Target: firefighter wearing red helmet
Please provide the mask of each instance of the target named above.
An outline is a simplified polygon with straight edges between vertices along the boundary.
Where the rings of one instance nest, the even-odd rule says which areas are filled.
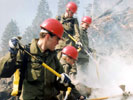
[[[73,2],[69,2],[66,6],[66,11],[69,10],[73,13],[76,13],[77,9],[77,5]]]
[[[69,46],[71,45],[64,47],[62,51],[61,50],[62,55],[61,56],[60,61],[63,66],[65,73],[69,75],[70,77],[70,74],[76,75],[77,73],[77,69],[75,65],[75,61],[76,61],[78,57],[78,53],[77,49],[73,46]]]
[[[72,46],[65,46],[67,47],[63,48],[62,53],[74,59],[75,60],[77,60],[78,54],[78,53],[76,49],[77,48],[75,48]]]
[[[90,25],[92,21],[91,17],[87,16],[85,16],[82,18],[82,22],[86,23]]]
[[[74,42],[68,35],[69,34],[74,37],[77,41],[80,41],[79,30],[79,24],[77,18],[75,18],[72,16],[76,13],[77,9],[77,4],[73,2],[69,2],[66,6],[66,10],[65,13],[60,16],[57,16],[56,19],[60,21],[61,24],[62,22],[64,29],[63,40],[59,41],[59,45],[56,46],[56,49],[61,49],[66,46],[69,45],[76,46]]]
[[[66,48],[65,46],[61,52],[63,54],[61,55],[60,62],[62,65],[66,74],[71,78],[72,81],[74,77],[77,73],[77,69],[75,65],[75,61],[76,61],[78,57],[78,53],[77,49],[73,46],[66,46]],[[71,95],[69,95],[67,100],[84,100],[85,98],[86,97],[82,96],[81,95],[76,88],[73,88],[72,93],[71,91]],[[60,95],[58,95],[59,100],[63,100],[62,96],[63,94],[61,91]]]
[[[55,19],[47,19],[40,25],[41,29],[39,36],[40,35],[39,39],[33,39],[30,45],[28,45],[24,46],[24,49],[19,48],[19,39],[16,37],[12,38],[9,42],[9,51],[7,55],[1,58],[0,63],[0,75],[1,79],[2,77],[6,78],[11,77],[14,72],[18,69],[21,71],[20,79],[24,81],[22,83],[21,81],[22,87],[22,91],[20,96],[20,100],[57,100],[56,96],[61,88],[61,90],[63,90],[67,88],[65,86],[62,88],[59,81],[57,81],[57,77],[51,73],[51,72],[44,68],[43,68],[41,63],[39,62],[42,61],[46,63],[47,65],[52,66],[53,69],[59,73],[63,73],[61,75],[61,82],[66,83],[64,82],[70,81],[69,77],[65,76],[63,68],[60,64],[56,54],[55,47],[58,43],[59,39],[61,39],[62,36],[64,31],[62,24],[57,20]],[[36,60],[23,51],[23,50],[27,50],[28,51],[34,56],[38,59],[40,60],[40,61]]]
[[[58,23],[60,22],[55,19],[48,19],[44,21],[40,26],[42,30],[46,30],[55,35],[59,38],[61,38],[63,34],[64,30],[62,24]]]
[[[81,69],[85,69],[85,66],[88,66],[89,60],[89,55],[87,55],[87,54],[84,50],[84,49],[88,51],[89,53],[93,51],[95,49],[91,49],[89,46],[89,41],[87,29],[89,28],[92,22],[92,18],[88,16],[84,16],[81,21],[80,28],[80,38],[83,48],[79,53],[78,63],[81,67]]]

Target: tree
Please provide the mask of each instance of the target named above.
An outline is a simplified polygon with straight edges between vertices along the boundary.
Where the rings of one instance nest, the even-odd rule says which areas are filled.
[[[89,3],[85,9],[86,9],[86,15],[92,17],[93,11],[93,5]]]
[[[40,30],[40,24],[46,19],[51,17],[52,15],[51,11],[49,10],[49,6],[46,0],[41,0],[39,5],[38,8],[36,16],[33,21],[31,26],[29,26],[26,30],[24,35],[23,36],[24,40],[23,38],[24,41],[22,42],[27,43],[31,42],[31,40],[32,38],[36,38],[40,35],[38,35]]]
[[[77,0],[59,0],[58,5],[58,13],[57,11],[58,15],[64,14],[63,13],[65,12],[66,8],[65,8],[67,3],[71,1],[75,2],[78,6],[80,2]]]
[[[92,16],[90,17],[95,18],[99,16],[99,14],[103,13],[102,12],[100,3],[102,2],[99,0],[93,0],[93,2],[92,3],[88,3],[88,6],[86,8],[86,12],[87,16]]]
[[[3,54],[7,53],[8,49],[8,42],[12,37],[17,36],[20,34],[19,29],[15,21],[11,20],[5,29],[5,30],[2,35],[1,40],[1,50],[2,54]]]

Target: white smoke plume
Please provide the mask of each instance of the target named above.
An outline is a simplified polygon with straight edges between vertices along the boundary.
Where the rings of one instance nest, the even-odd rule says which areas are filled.
[[[104,7],[105,9],[108,4],[111,4],[109,10],[105,10],[102,12],[101,16],[97,17],[93,22],[92,26],[88,30],[90,42],[90,47],[95,49],[96,51],[96,57],[94,62],[94,60],[90,58],[90,61],[88,66],[86,66],[86,72],[78,71],[77,79],[82,83],[93,89],[92,94],[89,98],[105,97],[109,97],[108,100],[133,100],[133,78],[132,80],[133,74],[133,8],[132,8],[130,3],[133,3],[129,0],[121,0],[118,2],[115,1],[117,0],[113,0],[113,2],[107,2],[106,0],[102,0],[104,3]],[[121,85],[125,85],[125,90],[124,92],[119,86]],[[125,92],[125,93],[130,92],[130,96],[122,96],[122,95]],[[106,12],[106,13],[102,13],[104,12]],[[118,96],[116,95],[120,95],[120,96]],[[115,98],[112,97],[115,96],[117,97],[113,97]]]

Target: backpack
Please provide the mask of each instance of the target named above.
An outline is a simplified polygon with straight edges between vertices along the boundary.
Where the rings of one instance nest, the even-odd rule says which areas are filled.
[[[75,20],[76,22],[77,18],[73,18],[69,20],[64,20],[62,16],[57,16],[56,19],[60,21],[62,24],[69,23],[69,22],[73,24],[71,24],[72,26],[70,27],[74,27],[72,29],[74,28]],[[64,32],[66,32],[71,35],[73,35],[73,30],[71,30],[69,31],[64,28]]]
[[[62,24],[66,22],[71,22],[73,25],[76,19],[77,21],[77,18],[73,18],[73,20],[69,20],[63,21],[63,20],[62,16],[57,16],[57,20],[59,20]]]

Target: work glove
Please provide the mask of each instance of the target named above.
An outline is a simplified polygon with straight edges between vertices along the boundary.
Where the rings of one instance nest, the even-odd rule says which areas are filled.
[[[9,40],[9,52],[13,54],[17,54],[19,47],[19,39],[17,37],[13,37],[13,38]]]
[[[82,47],[82,43],[80,41],[76,42],[75,48],[76,47],[78,49]]]
[[[79,41],[75,43],[77,44],[75,45],[82,47],[82,43]]]
[[[68,75],[64,73],[62,73],[60,78],[57,77],[57,80],[62,84],[64,84],[64,86],[69,86],[71,83],[71,81]]]

